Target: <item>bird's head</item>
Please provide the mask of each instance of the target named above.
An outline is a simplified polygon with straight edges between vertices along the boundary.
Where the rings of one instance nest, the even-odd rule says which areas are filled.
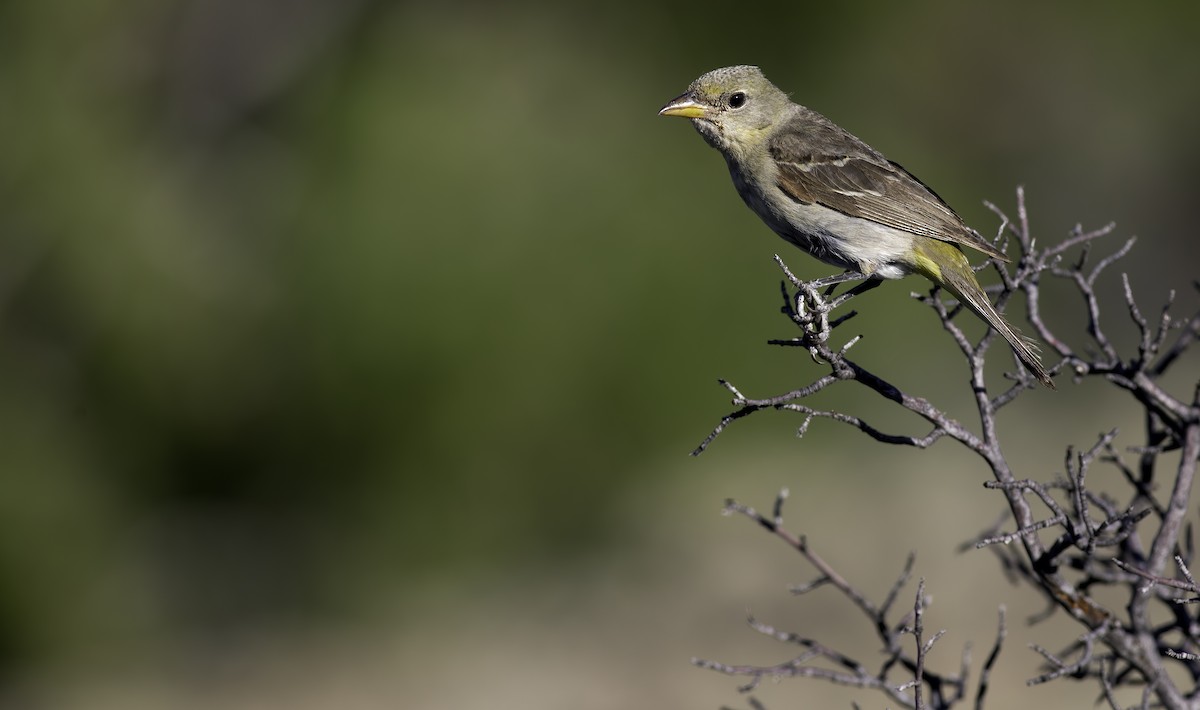
[[[787,96],[770,82],[756,66],[741,65],[713,70],[694,80],[686,92],[669,102],[659,111],[659,115],[689,118],[698,132],[713,146],[727,155],[743,155],[764,144],[774,125],[785,116],[790,102]]]

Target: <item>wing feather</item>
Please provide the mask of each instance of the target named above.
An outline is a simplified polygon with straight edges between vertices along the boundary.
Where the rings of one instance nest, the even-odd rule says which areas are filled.
[[[849,215],[915,234],[970,247],[993,257],[1007,261],[1007,257],[973,230],[932,190],[898,164],[888,160],[861,141],[815,112],[806,111],[798,114],[770,140],[769,149],[778,169],[778,186],[791,198],[805,204],[819,204]]]

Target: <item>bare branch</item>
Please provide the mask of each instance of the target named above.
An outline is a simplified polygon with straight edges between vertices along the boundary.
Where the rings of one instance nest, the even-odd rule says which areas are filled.
[[[904,390],[846,357],[851,346],[868,347],[871,341],[835,336],[835,329],[854,315],[848,304],[878,282],[871,279],[838,294],[838,286],[863,276],[849,273],[803,282],[776,256],[783,273],[783,310],[795,332],[770,343],[804,350],[826,371],[782,395],[750,398],[726,381],[720,382],[733,396],[733,407],[693,453],[701,453],[734,422],[764,410],[799,414],[798,437],[820,419],[841,423],[879,443],[926,449],[943,440],[956,442],[975,455],[992,477],[983,485],[1002,494],[1006,515],[959,549],[989,549],[1018,588],[1043,599],[1047,611],[1029,622],[1062,612],[1080,626],[1080,634],[1059,653],[1034,645],[1047,666],[1029,684],[1074,679],[1094,682],[1108,707],[1119,709],[1118,694],[1140,687],[1143,707],[1200,708],[1200,615],[1192,611],[1200,600],[1200,590],[1188,567],[1194,548],[1188,516],[1200,453],[1200,381],[1177,393],[1163,375],[1179,369],[1200,339],[1200,308],[1186,319],[1171,315],[1180,300],[1175,290],[1165,290],[1162,305],[1148,310],[1123,273],[1117,297],[1136,337],[1112,338],[1103,305],[1111,296],[1100,292],[1101,277],[1132,253],[1136,238],[1112,246],[1113,224],[1090,230],[1077,226],[1058,243],[1042,248],[1033,233],[1023,189],[1017,188],[1015,220],[990,202],[987,206],[1000,218],[993,242],[1018,251],[1012,264],[993,259],[977,267],[998,282],[986,290],[998,308],[1022,298],[1032,332],[1049,347],[1048,371],[1071,373],[1077,382],[1090,378],[1122,391],[1145,425],[1135,439],[1103,422],[1095,441],[1066,448],[1057,472],[1046,481],[1016,474],[1001,438],[1000,413],[1036,384],[1018,362],[1006,381],[988,383],[984,370],[994,332],[972,339],[956,320],[963,307],[936,288],[916,298],[931,311],[965,359],[975,408],[968,423],[935,402]],[[912,574],[916,558],[910,554],[898,578],[878,605],[812,550],[806,538],[783,528],[784,490],[769,517],[730,499],[725,512],[745,515],[799,552],[817,571],[811,581],[791,587],[793,595],[831,586],[869,622],[882,646],[884,661],[878,669],[807,637],[751,620],[752,627],[778,642],[800,646],[803,653],[771,666],[737,666],[698,660],[703,667],[749,678],[748,692],[764,677],[806,676],[883,692],[893,706],[947,708],[965,699],[971,656],[967,645],[957,672],[945,675],[929,669],[928,652],[942,634],[925,635],[925,580],[920,580],[912,609],[893,619],[895,603]],[[875,408],[861,413],[814,406],[812,398],[831,388],[862,387],[876,405],[897,408],[913,418],[915,426],[880,429]],[[1062,329],[1042,312],[1042,284],[1049,279],[1069,286],[1083,302],[1083,317],[1073,330]],[[983,708],[993,668],[1007,633],[1002,607],[997,637],[976,684],[975,707]],[[1118,490],[1094,489],[1093,481],[1111,465]],[[1123,597],[1125,607],[1101,605]],[[1165,571],[1173,561],[1179,575]]]
[[[982,710],[986,697],[991,672],[998,658],[1007,635],[1006,616],[1006,607],[1000,606],[998,614],[999,619],[996,639],[981,672],[975,703],[976,710]]]

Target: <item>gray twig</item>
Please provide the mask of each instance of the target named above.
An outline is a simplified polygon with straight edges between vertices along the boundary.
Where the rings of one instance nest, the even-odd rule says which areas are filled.
[[[1023,190],[1017,189],[1015,220],[993,204],[986,205],[1001,219],[993,243],[1017,245],[1018,257],[1008,264],[994,258],[984,265],[998,276],[999,283],[987,289],[998,308],[1021,298],[1033,333],[1049,347],[1048,371],[1103,382],[1129,394],[1145,425],[1140,440],[1117,448],[1120,433],[1111,427],[1086,446],[1069,446],[1053,481],[1017,476],[1007,459],[998,424],[1000,412],[1037,384],[1019,364],[1003,385],[990,390],[983,368],[994,332],[973,340],[956,322],[961,308],[937,288],[917,298],[929,308],[963,355],[969,369],[977,425],[969,425],[935,402],[904,390],[846,356],[861,336],[838,340],[834,331],[855,313],[842,311],[870,284],[835,294],[839,285],[862,276],[850,273],[805,282],[776,257],[784,276],[782,310],[796,330],[793,336],[770,343],[804,350],[827,370],[800,387],[776,396],[748,397],[723,379],[735,406],[692,453],[701,454],[734,422],[765,410],[798,414],[800,436],[823,419],[844,424],[878,442],[924,449],[948,439],[974,453],[992,474],[985,486],[1002,494],[1007,515],[963,547],[992,549],[1007,577],[1044,598],[1048,614],[1062,611],[1082,627],[1082,634],[1061,653],[1034,646],[1049,666],[1030,685],[1070,678],[1096,682],[1108,707],[1120,708],[1116,695],[1124,689],[1141,687],[1143,707],[1200,708],[1200,623],[1187,605],[1200,602],[1200,589],[1187,566],[1194,548],[1186,518],[1200,458],[1200,380],[1175,393],[1173,375],[1200,338],[1200,310],[1185,319],[1172,315],[1180,300],[1176,291],[1167,291],[1162,307],[1146,309],[1123,274],[1119,294],[1135,336],[1131,344],[1112,337],[1104,316],[1101,278],[1132,253],[1137,239],[1130,238],[1107,252],[1104,245],[1116,227],[1075,228],[1059,243],[1040,248],[1031,227]],[[879,690],[898,706],[947,708],[965,697],[969,648],[957,674],[939,674],[928,667],[926,652],[942,634],[924,637],[924,579],[919,582],[914,607],[900,619],[890,618],[896,598],[911,576],[915,558],[910,555],[898,579],[878,606],[811,549],[806,539],[783,528],[783,492],[769,517],[731,499],[725,511],[747,516],[793,547],[818,571],[811,581],[791,588],[795,594],[832,586],[870,621],[884,648],[884,665],[874,669],[812,639],[752,621],[752,627],[776,640],[803,647],[803,654],[774,666],[735,666],[700,660],[697,665],[752,679],[744,690],[752,689],[762,677],[805,676]],[[882,428],[865,415],[812,404],[814,397],[832,387],[861,387],[881,406],[898,407],[915,418],[909,431]],[[1083,321],[1077,332],[1063,331],[1042,312],[1042,284],[1049,279],[1068,285],[1083,302]],[[974,706],[983,707],[992,670],[1007,632],[1002,608],[997,639],[980,673]],[[1097,465],[1118,471],[1124,495],[1091,490]],[[1122,596],[1129,602],[1123,607],[1105,605]],[[907,634],[915,638],[915,650],[905,650]],[[1173,560],[1179,578],[1166,573]],[[891,675],[901,670],[907,675],[899,682]]]

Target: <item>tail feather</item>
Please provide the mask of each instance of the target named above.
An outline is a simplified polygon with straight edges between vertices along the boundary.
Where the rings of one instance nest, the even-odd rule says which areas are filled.
[[[1047,388],[1057,389],[1042,364],[1035,341],[1023,335],[1014,328],[995,310],[986,294],[979,285],[974,273],[962,252],[955,249],[962,264],[939,264],[935,272],[925,268],[920,269],[927,277],[946,288],[973,312],[985,321],[1007,341],[1022,364]]]

